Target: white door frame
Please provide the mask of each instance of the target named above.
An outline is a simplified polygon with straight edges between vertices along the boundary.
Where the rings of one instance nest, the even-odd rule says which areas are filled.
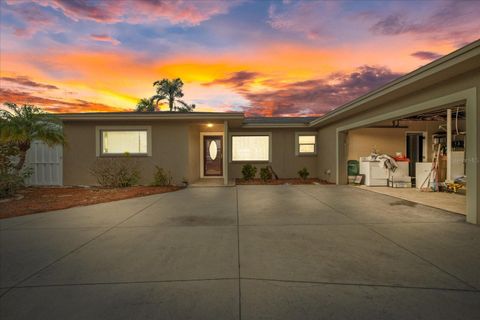
[[[423,157],[422,162],[427,162],[429,153],[428,146],[428,132],[426,131],[405,131],[404,139],[405,147],[404,149],[405,151],[404,155],[406,156],[406,140],[407,134],[412,133],[420,133],[422,134],[424,138],[423,143],[423,150],[424,154]]]
[[[226,169],[225,166],[225,137],[224,132],[200,132],[200,178],[206,178],[204,179],[210,178],[214,178],[218,179],[220,178],[224,178]],[[205,176],[204,173],[204,145],[203,141],[205,136],[222,136],[222,175],[220,176]]]

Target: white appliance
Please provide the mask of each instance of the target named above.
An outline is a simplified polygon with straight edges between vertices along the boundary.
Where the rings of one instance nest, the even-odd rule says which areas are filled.
[[[453,180],[458,177],[464,176],[465,170],[465,152],[463,151],[452,151],[451,154],[451,176],[452,180]]]
[[[381,161],[364,161],[364,158],[360,158],[360,174],[363,174],[365,177],[365,186],[388,186],[388,181],[389,173],[387,169],[383,167]]]
[[[416,181],[415,181],[417,190],[418,189],[420,189],[422,185],[429,175],[432,168],[432,162],[417,162],[416,165],[415,169],[416,173]],[[427,183],[426,181],[423,188],[428,187]]]
[[[399,177],[408,177],[409,175],[409,162],[407,161],[396,161],[397,167],[397,169],[393,172],[390,173],[390,176]]]

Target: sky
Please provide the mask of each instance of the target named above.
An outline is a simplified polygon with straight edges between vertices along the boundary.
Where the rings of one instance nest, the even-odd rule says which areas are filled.
[[[49,112],[132,111],[140,98],[154,95],[153,81],[180,77],[184,83],[185,102],[197,104],[196,111],[239,111],[251,116],[292,116],[321,115],[396,78],[480,38],[480,1],[350,1],[236,0],[226,1],[178,0],[0,0],[0,102],[14,102],[18,104],[34,104]]]

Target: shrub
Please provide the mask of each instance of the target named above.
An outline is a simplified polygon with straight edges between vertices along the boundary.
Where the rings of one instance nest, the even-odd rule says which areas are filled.
[[[16,192],[16,191],[24,186],[23,177],[16,174],[0,174],[0,198],[5,198],[13,196]]]
[[[299,175],[301,179],[306,180],[308,178],[309,174],[308,170],[304,166],[304,168],[298,171],[298,175]]]
[[[95,161],[90,171],[100,185],[104,187],[111,187],[115,188],[120,187],[127,187],[135,185],[140,180],[140,173],[137,162],[132,159],[127,155],[126,157],[114,158],[100,158]]]
[[[255,177],[257,170],[258,169],[254,166],[250,164],[246,164],[242,167],[242,171],[243,179],[247,181],[250,180],[251,180]]]
[[[155,174],[154,175],[154,181],[153,185],[156,186],[168,186],[172,184],[172,177],[170,171],[166,171],[162,168],[158,166],[155,166],[156,170]]]
[[[268,166],[260,169],[260,177],[264,182],[272,179],[272,173],[269,168]]]
[[[16,169],[16,165],[14,160],[17,160],[19,155],[20,150],[17,146],[13,144],[8,143],[6,144],[0,144],[0,198],[4,198],[13,196],[16,192],[16,191],[24,186],[24,179],[28,177],[32,172],[30,168],[24,168],[19,171]]]

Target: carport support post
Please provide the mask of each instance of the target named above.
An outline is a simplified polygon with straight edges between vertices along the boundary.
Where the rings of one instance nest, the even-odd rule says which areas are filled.
[[[471,92],[471,93],[466,100],[466,129],[467,133],[466,140],[466,165],[467,187],[467,216],[466,221],[475,224],[480,223],[480,198],[478,195],[480,191],[480,148],[479,144],[480,138],[480,130],[478,130],[478,125],[480,122],[480,96],[474,87]]]
[[[336,184],[341,184],[343,185],[348,184],[347,169],[347,132],[337,130],[336,137],[336,153],[337,157],[336,170]]]
[[[223,171],[224,185],[228,185],[228,173],[229,171],[227,158],[229,153],[228,152],[229,141],[228,138],[228,122],[226,119],[224,122],[224,127],[223,146]]]
[[[447,144],[446,148],[447,154],[447,168],[446,181],[451,183],[452,179],[451,173],[452,163],[452,115],[452,111],[451,109],[447,109]]]

